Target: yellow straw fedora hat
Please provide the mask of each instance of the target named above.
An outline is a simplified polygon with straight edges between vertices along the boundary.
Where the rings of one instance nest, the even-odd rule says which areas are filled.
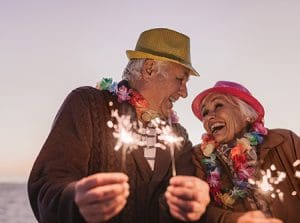
[[[182,65],[190,70],[192,75],[199,76],[198,72],[192,67],[190,53],[190,41],[189,37],[183,34],[176,31],[164,28],[157,28],[153,29],[147,30],[140,34],[139,38],[136,45],[135,50],[127,50],[126,52],[128,59],[140,59],[145,58],[164,61],[168,61],[176,63]]]

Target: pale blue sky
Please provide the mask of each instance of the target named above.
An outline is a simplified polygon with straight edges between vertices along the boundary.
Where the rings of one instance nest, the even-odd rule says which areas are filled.
[[[300,2],[288,0],[209,1],[199,0],[180,1],[170,0],[165,1],[83,0],[59,0],[25,0],[0,0],[0,100],[1,104],[0,115],[0,180],[26,179],[33,162],[48,134],[54,117],[66,95],[75,87],[86,85],[94,85],[102,77],[112,77],[119,81],[123,69],[127,62],[125,51],[134,48],[139,34],[146,29],[157,27],[167,27],[187,34],[191,39],[192,62],[202,77],[190,79],[188,98],[177,102],[175,108],[193,143],[198,143],[203,130],[201,124],[193,116],[190,107],[193,97],[201,90],[211,86],[218,80],[238,81],[247,86],[266,108],[266,126],[270,128],[289,128],[300,135],[300,128],[298,114],[300,114],[299,92],[300,80]]]

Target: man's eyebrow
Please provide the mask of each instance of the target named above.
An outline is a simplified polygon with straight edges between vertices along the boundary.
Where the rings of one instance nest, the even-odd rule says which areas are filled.
[[[190,71],[186,71],[184,72],[186,80],[187,81],[189,81],[190,77]]]

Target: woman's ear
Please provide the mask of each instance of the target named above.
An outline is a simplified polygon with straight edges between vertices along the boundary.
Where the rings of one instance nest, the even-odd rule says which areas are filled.
[[[251,117],[247,116],[245,119],[246,122],[250,124],[251,124],[255,121],[253,117]]]
[[[154,60],[150,59],[146,59],[143,65],[142,72],[142,78],[147,81],[148,80],[152,79],[153,75],[152,76],[153,70]]]

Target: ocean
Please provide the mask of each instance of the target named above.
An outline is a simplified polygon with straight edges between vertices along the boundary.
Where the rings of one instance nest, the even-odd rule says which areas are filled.
[[[31,210],[27,194],[27,189],[25,183],[0,183],[0,223],[35,223],[38,221],[34,217],[32,210]]]

